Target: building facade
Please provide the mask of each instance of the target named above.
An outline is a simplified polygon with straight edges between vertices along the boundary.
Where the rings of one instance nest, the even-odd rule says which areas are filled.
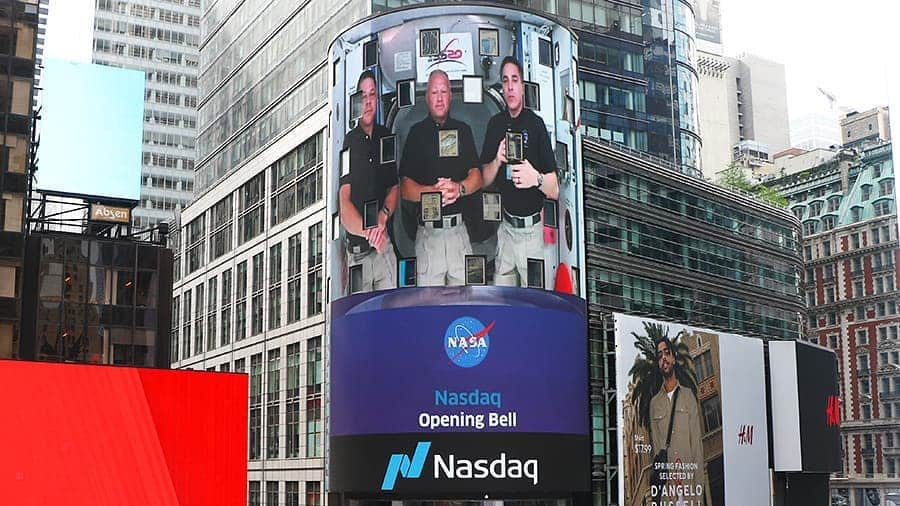
[[[3,149],[0,149],[0,358],[14,357],[21,335],[21,308],[26,202],[28,187],[28,174],[31,154],[32,106],[34,87],[35,49],[38,21],[38,1],[7,0],[0,3],[0,52],[8,63],[0,77],[4,85],[0,100],[4,120],[1,127],[4,140]]]
[[[328,45],[337,33],[372,12],[370,2],[359,0],[296,2],[285,0],[221,0],[204,3],[201,21],[199,111],[195,201],[182,212],[180,229],[172,235],[175,254],[172,342],[172,367],[250,373],[248,504],[320,505],[325,503],[325,401],[327,337],[324,328],[324,237],[326,225],[323,189],[329,70],[326,59]]]
[[[772,182],[790,201],[790,209],[803,223],[804,286],[808,313],[806,337],[813,342],[834,349],[837,354],[842,396],[843,472],[831,478],[833,503],[860,506],[885,504],[890,494],[900,492],[897,481],[900,474],[900,347],[897,331],[900,320],[897,307],[900,254],[897,238],[897,220],[891,143],[863,149],[850,159],[845,152],[824,163]]]
[[[94,17],[92,62],[144,71],[146,76],[144,118],[144,135],[141,182],[141,204],[134,214],[135,226],[140,229],[153,227],[159,222],[171,220],[177,211],[186,206],[193,196],[196,155],[200,25],[200,0],[142,0],[138,2],[111,0],[96,0]]]
[[[862,112],[853,111],[846,114],[840,121],[842,145],[852,148],[865,146],[870,144],[891,141],[890,117],[887,105]]]
[[[702,105],[700,113],[701,132],[704,139],[703,154],[705,175],[711,176],[725,169],[736,158],[731,155],[736,146],[744,142],[756,143],[769,153],[776,153],[791,146],[787,106],[785,70],[782,64],[750,54],[743,54],[735,58],[700,52],[700,101]]]

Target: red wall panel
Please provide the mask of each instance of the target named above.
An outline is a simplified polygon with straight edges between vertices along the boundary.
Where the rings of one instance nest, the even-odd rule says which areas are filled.
[[[121,505],[125,504],[192,505],[241,505],[246,503],[247,406],[247,375],[0,360],[0,450],[0,504],[33,505]]]

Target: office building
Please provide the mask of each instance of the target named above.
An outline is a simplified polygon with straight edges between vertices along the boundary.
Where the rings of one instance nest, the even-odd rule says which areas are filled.
[[[767,153],[777,153],[791,146],[788,117],[785,71],[782,64],[751,54],[743,54],[735,58],[700,52],[700,115],[701,131],[704,141],[703,145],[704,171],[708,177],[724,169],[734,158],[728,155],[742,142],[749,141],[764,147]]]
[[[144,120],[144,143],[141,182],[141,202],[134,215],[135,227],[145,229],[172,219],[176,212],[186,206],[193,196],[196,152],[200,25],[200,0],[143,0],[139,1],[97,0],[94,16],[92,62],[144,71],[146,76]]]
[[[808,311],[806,337],[813,342],[836,350],[841,381],[842,415],[843,472],[832,476],[832,498],[841,497],[849,505],[889,504],[889,494],[900,493],[897,480],[900,475],[900,343],[898,339],[898,264],[897,217],[891,143],[863,147],[858,154],[842,151],[829,160],[772,182],[790,201],[789,208],[803,224],[804,289]]]
[[[859,147],[891,141],[890,117],[887,105],[860,112],[848,112],[840,121],[842,145],[849,148]]]
[[[38,20],[38,1],[6,0],[0,3],[0,52],[8,62],[0,78],[5,83],[2,101],[6,120],[3,124],[4,147],[0,152],[0,232],[0,359],[14,356],[21,334],[21,308],[26,200],[29,183],[28,178],[31,150],[32,114],[35,62],[35,49]]]

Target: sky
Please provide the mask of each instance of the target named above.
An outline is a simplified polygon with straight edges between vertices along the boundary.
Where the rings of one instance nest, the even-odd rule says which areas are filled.
[[[818,0],[721,0],[723,41],[726,55],[735,56],[746,51],[784,64],[786,68],[789,114],[793,116],[814,106],[815,87],[822,87],[837,97],[838,105],[858,110],[863,110],[888,103],[888,89],[900,94],[900,83],[888,87],[889,65],[900,65],[899,49],[895,37],[900,28],[900,3],[893,0],[854,0],[850,2],[825,2]]]
[[[789,114],[793,116],[822,105],[815,87],[821,87],[836,96],[840,106],[861,110],[889,103],[889,89],[900,95],[900,83],[888,86],[889,65],[900,66],[900,46],[893,35],[900,31],[900,3],[893,0],[854,0],[850,2],[824,2],[820,0],[721,0],[723,40],[726,55],[734,56],[747,51],[782,63],[786,66]],[[82,62],[90,62],[94,0],[56,0],[51,4],[45,53],[47,57]]]
[[[49,9],[47,31],[44,53],[45,57],[84,63],[88,63],[91,61],[94,0],[52,0]]]

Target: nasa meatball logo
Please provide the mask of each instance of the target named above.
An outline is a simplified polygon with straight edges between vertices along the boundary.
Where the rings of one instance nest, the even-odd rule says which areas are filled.
[[[447,356],[451,362],[460,367],[469,368],[479,365],[486,357],[490,348],[490,333],[495,323],[493,321],[486,326],[476,318],[466,316],[458,318],[449,325],[444,335],[444,346]]]

